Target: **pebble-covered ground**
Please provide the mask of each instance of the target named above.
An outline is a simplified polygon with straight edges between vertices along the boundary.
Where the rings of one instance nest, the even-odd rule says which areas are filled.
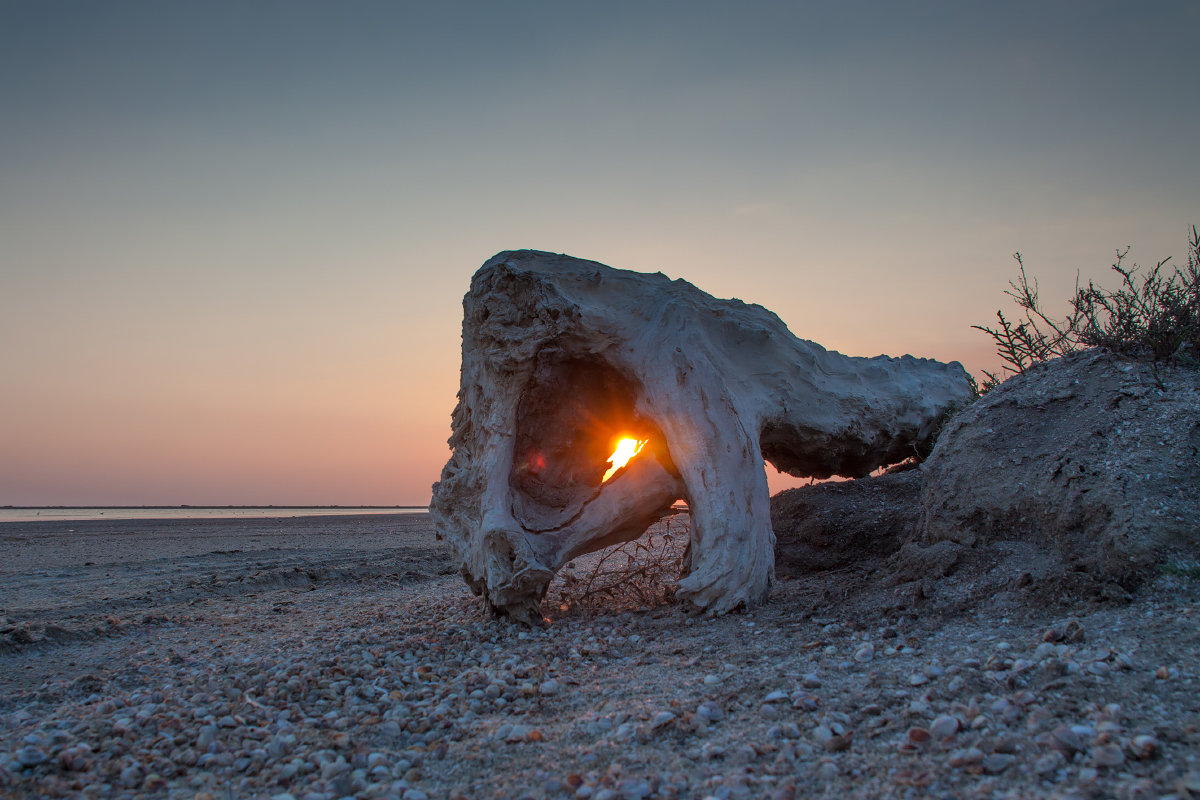
[[[318,573],[302,583],[254,578],[271,572],[270,553],[247,554],[243,571],[210,576],[222,590],[203,597],[190,582],[210,564],[202,552],[171,586],[139,598],[113,597],[125,615],[94,626],[63,584],[56,630],[85,632],[45,636],[55,605],[4,608],[0,657],[0,794],[11,797],[336,798],[570,798],[1013,797],[1200,798],[1200,590],[1195,579],[1165,576],[1121,605],[1031,608],[1023,616],[888,610],[872,615],[870,603],[825,601],[836,575],[781,583],[765,608],[717,619],[695,618],[670,605],[609,614],[562,614],[536,631],[488,619],[432,541],[419,570],[399,570],[380,544],[377,570]],[[326,563],[332,542],[308,540],[314,562]],[[21,582],[19,576],[0,572],[0,589]]]

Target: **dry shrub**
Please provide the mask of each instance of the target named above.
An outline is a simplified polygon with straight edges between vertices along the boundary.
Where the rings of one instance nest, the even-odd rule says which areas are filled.
[[[636,540],[609,547],[571,561],[557,575],[547,591],[545,606],[553,615],[581,612],[616,612],[645,607],[654,607],[675,602],[674,596],[683,567],[690,531],[690,516],[685,513],[676,513],[662,519]]]
[[[1029,281],[1020,253],[1014,255],[1019,267],[1019,276],[1006,292],[1024,312],[1014,323],[997,310],[998,327],[971,326],[992,336],[1003,363],[1003,373],[1018,374],[1034,364],[1092,347],[1101,347],[1124,356],[1151,363],[1156,381],[1162,386],[1161,369],[1171,366],[1200,367],[1200,235],[1194,225],[1188,244],[1188,265],[1167,271],[1169,257],[1141,275],[1137,265],[1125,266],[1130,247],[1118,251],[1111,268],[1121,276],[1121,285],[1113,291],[1090,282],[1086,288],[1076,287],[1069,314],[1059,321],[1046,314],[1040,306],[1037,280]],[[987,392],[1005,377],[988,371],[980,391]]]

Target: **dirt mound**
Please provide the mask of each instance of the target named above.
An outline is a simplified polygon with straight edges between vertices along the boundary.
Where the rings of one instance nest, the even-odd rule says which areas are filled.
[[[1039,365],[1009,380],[949,421],[923,470],[919,543],[950,541],[968,548],[994,548],[1004,542],[1029,542],[1065,568],[1131,588],[1166,558],[1194,558],[1200,548],[1200,372],[1182,369],[1159,373],[1160,388],[1150,365],[1125,361],[1101,352],[1092,351]]]
[[[815,572],[836,569],[894,553],[905,542],[913,538],[919,510],[921,475],[917,469],[851,481],[825,483],[783,491],[771,498],[771,521],[776,534],[776,575],[781,578],[798,577]]]
[[[1151,366],[1092,351],[1038,365],[1002,385],[948,421],[930,458],[917,471],[787,491],[772,499],[772,517],[777,537],[777,568],[781,577],[797,577],[859,565],[842,579],[876,598],[888,586],[900,606],[952,612],[970,608],[1012,609],[1050,603],[1123,599],[1144,580],[1170,564],[1193,568],[1200,553],[1200,373],[1184,369],[1155,372]]]

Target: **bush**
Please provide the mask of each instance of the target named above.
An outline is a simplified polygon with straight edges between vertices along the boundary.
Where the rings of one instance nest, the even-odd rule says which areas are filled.
[[[1162,387],[1161,368],[1179,366],[1200,367],[1200,238],[1194,225],[1190,236],[1187,266],[1166,272],[1169,257],[1141,276],[1137,265],[1124,266],[1130,249],[1118,250],[1112,267],[1121,277],[1121,285],[1113,291],[1090,282],[1086,288],[1076,287],[1069,315],[1058,321],[1041,310],[1037,281],[1028,279],[1020,252],[1013,255],[1019,266],[1019,276],[1006,292],[1024,312],[1014,324],[997,310],[998,327],[971,326],[993,337],[1006,374],[1018,374],[1034,364],[1091,347],[1101,347],[1120,355],[1152,363],[1156,382]],[[985,379],[979,390],[982,394],[1001,382],[1005,376],[984,370]]]
[[[555,578],[548,590],[546,606],[554,615],[580,611],[613,612],[673,603],[684,562],[690,535],[690,514],[673,514],[656,523],[638,539],[609,547],[571,562]]]

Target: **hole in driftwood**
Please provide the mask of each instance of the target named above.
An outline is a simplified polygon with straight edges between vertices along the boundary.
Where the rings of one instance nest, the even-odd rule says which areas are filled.
[[[638,385],[600,358],[574,358],[561,360],[548,360],[540,366],[523,393],[518,407],[510,483],[515,490],[514,511],[529,530],[550,529],[570,519],[609,482],[618,478],[627,461],[648,448],[657,452],[664,438],[649,421],[638,416],[635,409]]]

